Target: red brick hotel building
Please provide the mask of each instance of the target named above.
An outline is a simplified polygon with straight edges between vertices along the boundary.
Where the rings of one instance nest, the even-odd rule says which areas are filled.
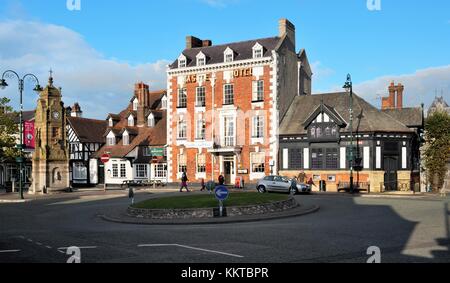
[[[213,46],[211,40],[203,40],[190,36],[186,37],[186,48],[174,63],[168,67],[168,123],[167,132],[168,146],[167,153],[169,182],[177,182],[181,177],[182,172],[186,171],[191,182],[215,180],[222,174],[228,184],[235,184],[237,178],[241,178],[247,183],[253,183],[265,175],[278,172],[279,168],[278,152],[279,148],[279,125],[296,95],[311,95],[311,71],[304,49],[297,53],[295,46],[295,26],[286,19],[281,19],[279,23],[279,35],[274,37]]]

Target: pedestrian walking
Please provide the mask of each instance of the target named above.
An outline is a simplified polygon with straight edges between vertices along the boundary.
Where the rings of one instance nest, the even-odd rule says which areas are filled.
[[[225,179],[223,175],[220,175],[218,181],[219,181],[219,185],[224,185],[225,183]]]
[[[190,191],[188,188],[188,182],[189,180],[185,171],[184,170],[182,176],[181,181],[181,185],[180,192],[183,192],[184,187],[187,191],[187,192],[191,192]]]
[[[202,177],[201,182],[201,191],[205,191],[206,190],[206,186],[205,181]]]
[[[134,196],[134,191],[132,187],[130,185],[129,188],[129,195],[128,193],[129,198],[131,201],[131,205],[134,205],[134,198],[135,194]]]
[[[312,176],[307,183],[309,185],[312,187],[314,186],[315,187],[316,186],[314,182]]]

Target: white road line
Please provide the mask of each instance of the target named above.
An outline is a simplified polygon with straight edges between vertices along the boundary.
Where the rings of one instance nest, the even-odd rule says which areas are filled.
[[[35,243],[39,246],[42,246],[43,244],[39,242],[37,242]]]
[[[16,253],[22,251],[20,250],[0,250],[0,253]]]
[[[28,242],[33,242],[33,240],[31,239],[27,239]]]
[[[47,249],[52,249],[52,247],[50,246],[46,246]]]
[[[141,248],[144,247],[177,247],[194,250],[206,252],[211,253],[219,254],[229,256],[231,257],[244,258],[244,256],[228,253],[217,251],[205,249],[198,248],[184,245],[176,244],[142,244],[144,245],[139,245],[137,246]]]

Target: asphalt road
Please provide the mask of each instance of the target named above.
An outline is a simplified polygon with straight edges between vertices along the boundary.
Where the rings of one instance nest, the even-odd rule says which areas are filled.
[[[98,216],[114,210],[125,209],[129,202],[124,193],[118,196],[87,196],[80,198],[77,194],[20,204],[0,204],[0,262],[65,263],[72,257],[66,254],[66,249],[72,246],[81,248],[81,262],[160,263],[289,263],[304,262],[367,262],[367,248],[374,246],[380,248],[382,262],[450,262],[449,227],[450,200],[424,200],[365,198],[354,198],[349,196],[328,195],[296,196],[302,204],[318,204],[322,209],[317,213],[295,218],[250,223],[185,226],[151,226],[129,225],[106,222]],[[149,197],[140,193],[137,200]]]

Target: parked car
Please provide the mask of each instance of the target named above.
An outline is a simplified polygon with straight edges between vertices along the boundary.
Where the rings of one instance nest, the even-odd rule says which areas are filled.
[[[293,181],[285,177],[279,176],[267,176],[260,180],[257,184],[257,188],[258,192],[262,193],[271,192],[281,192],[294,194],[301,193],[311,193],[312,189],[310,185],[298,183],[295,187],[291,185]]]

